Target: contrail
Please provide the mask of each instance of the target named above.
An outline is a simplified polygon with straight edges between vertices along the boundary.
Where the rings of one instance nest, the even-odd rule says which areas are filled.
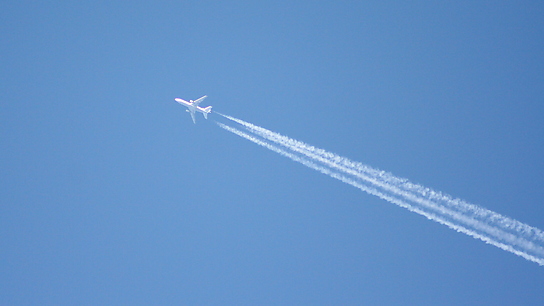
[[[412,198],[416,196],[409,193],[415,193],[420,195],[414,199],[422,204],[431,204],[422,200],[426,198],[435,202],[443,202],[441,206],[449,207],[454,207],[456,211],[469,212],[475,217],[493,219],[504,227],[537,238],[540,242],[544,242],[544,235],[542,231],[517,221],[505,217],[493,212],[472,204],[467,203],[461,200],[453,199],[449,196],[410,182],[406,179],[398,178],[389,173],[375,169],[360,163],[354,162],[348,159],[290,138],[232,117],[223,115],[227,118],[236,122],[242,125],[258,135],[306,155],[310,158],[316,159],[330,166],[387,189],[393,192],[403,194],[405,197]],[[438,206],[434,206],[435,209],[444,209],[444,207]]]
[[[528,225],[473,204],[458,199],[454,199],[450,196],[413,183],[408,180],[337,155],[333,153],[323,150],[233,117],[221,114],[220,115],[243,126],[251,135],[234,128],[218,123],[220,127],[323,173],[349,184],[375,196],[419,214],[453,229],[515,254],[544,266],[544,232],[539,229]],[[284,150],[268,142],[275,143],[285,148]]]

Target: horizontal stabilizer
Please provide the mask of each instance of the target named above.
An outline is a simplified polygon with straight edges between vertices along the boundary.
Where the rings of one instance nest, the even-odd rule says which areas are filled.
[[[203,108],[203,114],[205,118],[206,120],[207,118],[207,116],[210,112],[211,114],[212,108],[212,106],[207,106],[209,107]]]

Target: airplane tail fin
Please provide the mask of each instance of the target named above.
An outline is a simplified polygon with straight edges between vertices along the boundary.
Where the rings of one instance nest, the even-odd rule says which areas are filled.
[[[212,106],[209,106],[203,109],[204,110],[203,114],[205,118],[206,120],[207,118],[207,116],[210,112],[211,114],[212,108]]]

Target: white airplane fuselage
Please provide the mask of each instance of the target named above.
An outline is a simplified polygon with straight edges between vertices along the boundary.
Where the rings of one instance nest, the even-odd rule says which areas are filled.
[[[211,113],[212,106],[205,107],[205,108],[198,106],[207,96],[204,96],[194,101],[192,100],[186,101],[184,100],[179,98],[175,98],[175,101],[187,107],[187,112],[189,112],[194,123],[196,124],[196,120],[195,115],[196,112],[201,112],[205,118],[206,120],[208,114]]]

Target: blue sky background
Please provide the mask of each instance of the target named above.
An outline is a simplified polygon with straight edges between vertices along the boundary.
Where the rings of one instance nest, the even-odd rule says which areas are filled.
[[[136,1],[113,3],[109,1],[2,1],[0,9],[0,305],[292,304],[537,305],[544,300],[544,268],[423,218],[296,163],[220,129],[212,121],[225,121],[213,113],[206,122],[199,114],[196,126],[173,98],[195,99],[207,93],[205,104],[217,110],[461,198],[544,230],[544,73],[544,5],[536,1]]]

